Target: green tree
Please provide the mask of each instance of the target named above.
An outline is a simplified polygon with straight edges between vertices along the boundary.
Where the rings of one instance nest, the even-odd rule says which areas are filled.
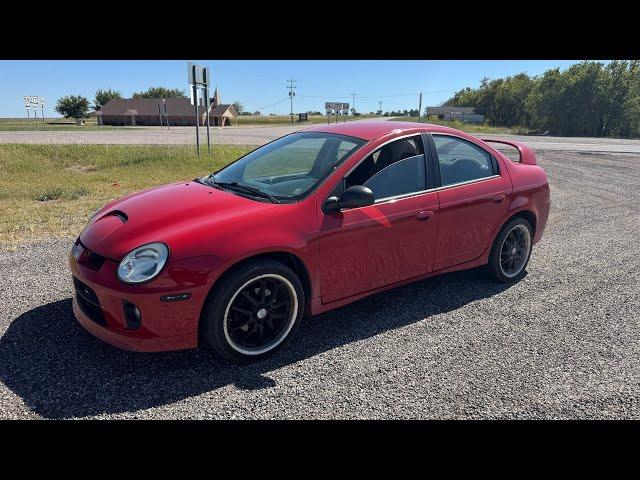
[[[112,99],[120,99],[123,97],[119,91],[110,89],[106,90],[98,89],[95,94],[95,97],[93,103],[93,107],[95,111],[99,110],[107,103]]]
[[[478,88],[466,88],[458,91],[443,105],[450,106],[473,107],[485,115],[485,120],[488,124],[509,127],[519,125],[538,130],[549,130],[558,135],[591,136],[640,136],[640,61],[612,61],[607,64],[591,61],[584,61],[573,65],[564,71],[551,69],[536,77],[530,77],[523,73],[501,79],[483,79]]]
[[[244,110],[244,106],[243,105],[240,101],[236,100],[232,104],[235,110],[239,115],[243,114]]]
[[[175,89],[170,89],[163,87],[152,87],[147,90],[143,92],[136,92],[133,94],[133,98],[187,98],[185,90]]]
[[[68,95],[70,96],[64,96],[58,99],[55,109],[56,112],[67,118],[82,118],[86,117],[89,110],[89,100],[82,96]]]

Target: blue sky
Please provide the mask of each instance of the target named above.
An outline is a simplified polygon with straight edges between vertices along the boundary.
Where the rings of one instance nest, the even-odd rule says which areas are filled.
[[[419,92],[423,91],[423,107],[440,104],[456,91],[467,86],[476,87],[483,77],[496,78],[523,72],[534,76],[554,67],[565,69],[577,60],[545,60],[507,61],[503,60],[407,61],[305,61],[191,60],[210,68],[214,84],[218,84],[223,104],[239,100],[251,111],[260,109],[264,113],[288,114],[287,78],[297,79],[294,111],[323,110],[325,101],[352,101],[350,93],[356,91],[355,104],[357,111],[366,112],[377,110],[379,99],[384,110],[417,108]],[[0,117],[21,117],[26,115],[23,105],[23,95],[44,96],[47,104],[45,116],[57,116],[53,110],[56,100],[63,95],[78,94],[93,100],[96,89],[109,88],[120,90],[125,97],[152,86],[187,89],[187,61],[64,61],[49,60],[45,61],[0,61]]]

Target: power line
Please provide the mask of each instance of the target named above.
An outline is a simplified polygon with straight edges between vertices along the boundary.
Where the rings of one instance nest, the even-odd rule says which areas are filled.
[[[265,109],[266,109],[279,104],[282,103],[288,99],[289,98],[284,98],[280,100],[271,104],[261,107],[254,109],[258,111]]]
[[[420,92],[413,92],[415,93],[392,94],[386,95],[368,96],[364,96],[356,94],[359,98],[364,99],[373,99],[386,98],[401,97],[416,96],[420,94]],[[302,95],[301,98],[317,98],[326,99],[343,98],[348,96],[352,96],[355,94],[353,92],[349,94],[327,95]],[[425,95],[443,93],[454,92],[460,89],[448,89],[446,90],[433,91],[425,92],[421,92]]]

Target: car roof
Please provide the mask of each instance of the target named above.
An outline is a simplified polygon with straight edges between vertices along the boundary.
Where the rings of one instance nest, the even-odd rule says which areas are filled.
[[[317,125],[303,130],[306,132],[320,132],[344,135],[358,138],[369,141],[373,140],[392,133],[399,133],[412,131],[437,132],[454,133],[459,135],[466,136],[463,132],[455,129],[439,125],[414,122],[408,122],[388,120],[389,121],[377,120],[360,120],[326,125]]]

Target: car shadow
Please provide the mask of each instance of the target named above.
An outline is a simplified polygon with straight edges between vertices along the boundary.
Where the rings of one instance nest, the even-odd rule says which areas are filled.
[[[476,300],[490,297],[504,291],[508,286],[488,279],[480,268],[449,274],[418,282],[375,295],[338,309],[317,316],[304,319],[296,339],[285,348],[263,361],[243,366],[228,363],[206,349],[150,354],[123,351],[97,340],[83,329],[75,320],[70,298],[37,307],[17,317],[0,339],[0,380],[17,395],[36,413],[47,418],[66,418],[129,412],[164,405],[232,384],[241,389],[252,390],[274,387],[275,383],[266,373],[335,348],[422,320],[441,313],[454,310]]]

